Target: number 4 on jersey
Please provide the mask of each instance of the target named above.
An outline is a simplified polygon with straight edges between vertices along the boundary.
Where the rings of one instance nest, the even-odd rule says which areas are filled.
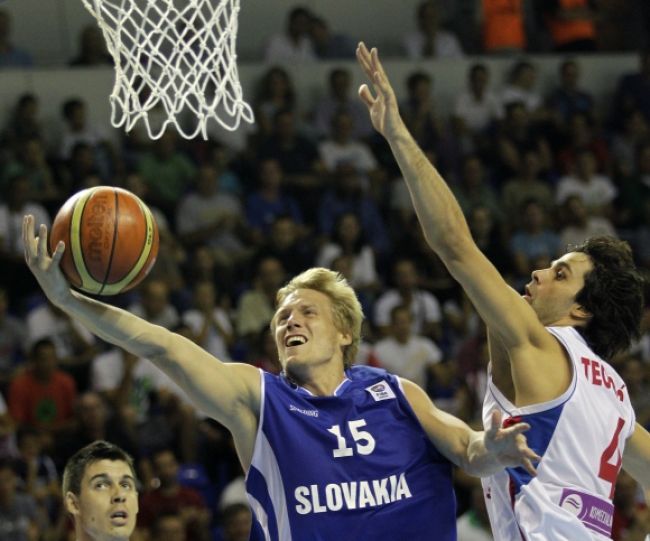
[[[369,432],[359,429],[367,425],[364,419],[348,421],[348,429],[353,438],[356,443],[356,450],[358,454],[364,455],[368,455],[372,453],[375,447],[375,440]],[[354,455],[354,450],[347,446],[346,438],[342,435],[340,425],[334,425],[327,430],[336,437],[338,447],[332,451],[334,458],[348,457]]]
[[[618,448],[619,436],[625,422],[622,418],[619,418],[615,432],[609,444],[601,456],[598,477],[604,480],[611,484],[611,488],[609,498],[612,499],[614,495],[616,480],[622,465],[622,457]],[[617,458],[615,463],[609,463],[612,457],[617,453]]]

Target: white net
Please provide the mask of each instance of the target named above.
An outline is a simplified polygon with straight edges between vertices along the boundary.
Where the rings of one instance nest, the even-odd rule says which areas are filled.
[[[182,136],[189,139],[201,134],[207,140],[207,122],[212,119],[228,130],[236,130],[242,120],[253,123],[253,111],[243,98],[236,62],[236,43],[239,6],[239,0],[82,0],[85,6],[97,20],[115,64],[116,80],[110,99],[112,110],[112,124],[129,132],[138,121],[143,121],[150,138],[158,139],[169,125],[173,125]],[[152,120],[161,115],[164,121],[160,122]]]

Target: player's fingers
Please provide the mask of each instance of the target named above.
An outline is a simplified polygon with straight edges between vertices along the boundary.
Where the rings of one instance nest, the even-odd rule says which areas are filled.
[[[374,104],[375,100],[367,84],[362,84],[359,89],[358,93],[360,98],[369,108]]]
[[[361,66],[364,70],[367,76],[371,78],[373,70],[371,65],[370,54],[367,49],[367,48],[362,41],[357,48],[356,53],[357,58]]]
[[[39,227],[38,243],[37,248],[37,257],[42,258],[48,255],[47,244],[47,227],[42,223]]]
[[[486,431],[490,436],[494,436],[501,426],[501,412],[495,409],[491,413],[490,418],[490,422],[489,426]]]
[[[529,424],[527,423],[518,423],[516,424],[511,426],[506,429],[504,429],[504,433],[510,434],[514,433],[515,434],[520,434],[524,432],[529,430],[531,428]]]
[[[524,451],[524,453],[528,458],[537,462],[541,461],[542,457],[536,453],[533,449],[527,447]]]
[[[25,256],[27,262],[29,263],[34,255],[33,251],[34,235],[32,221],[33,223],[33,217],[30,215],[25,215],[23,221],[23,240]]]
[[[65,249],[65,245],[63,241],[59,241],[52,256],[52,261],[51,265],[58,266],[63,256]]]
[[[526,458],[522,460],[521,464],[524,469],[533,476],[536,476],[537,474],[536,470],[532,463],[529,459]]]

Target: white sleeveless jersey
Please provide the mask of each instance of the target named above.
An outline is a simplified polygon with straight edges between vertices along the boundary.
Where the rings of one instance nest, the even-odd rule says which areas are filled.
[[[522,468],[510,468],[482,480],[485,498],[495,539],[501,541],[602,541],[610,539],[613,514],[612,500],[616,478],[621,467],[625,441],[635,430],[635,416],[624,382],[611,366],[594,353],[573,327],[548,327],[549,331],[556,337],[568,352],[573,366],[573,376],[570,386],[563,395],[549,402],[517,408],[497,389],[490,376],[483,406],[483,420],[486,427],[492,410],[499,409],[504,417],[506,425],[521,421],[529,423],[531,428],[526,434],[529,446],[542,458],[537,467],[537,477],[532,477]]]

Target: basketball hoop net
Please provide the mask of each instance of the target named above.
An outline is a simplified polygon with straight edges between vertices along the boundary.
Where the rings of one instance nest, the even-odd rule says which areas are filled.
[[[207,140],[207,121],[213,119],[229,131],[237,129],[242,119],[250,123],[254,121],[252,109],[243,99],[236,63],[236,42],[240,0],[82,0],[85,6],[96,19],[106,39],[107,47],[114,60],[116,76],[114,88],[110,97],[113,127],[123,127],[128,133],[140,119],[145,123],[149,138],[160,138],[169,124],[175,126],[181,136],[190,139],[200,134]],[[160,127],[150,122],[149,113],[165,118]],[[186,115],[194,118],[189,129],[181,119]]]

